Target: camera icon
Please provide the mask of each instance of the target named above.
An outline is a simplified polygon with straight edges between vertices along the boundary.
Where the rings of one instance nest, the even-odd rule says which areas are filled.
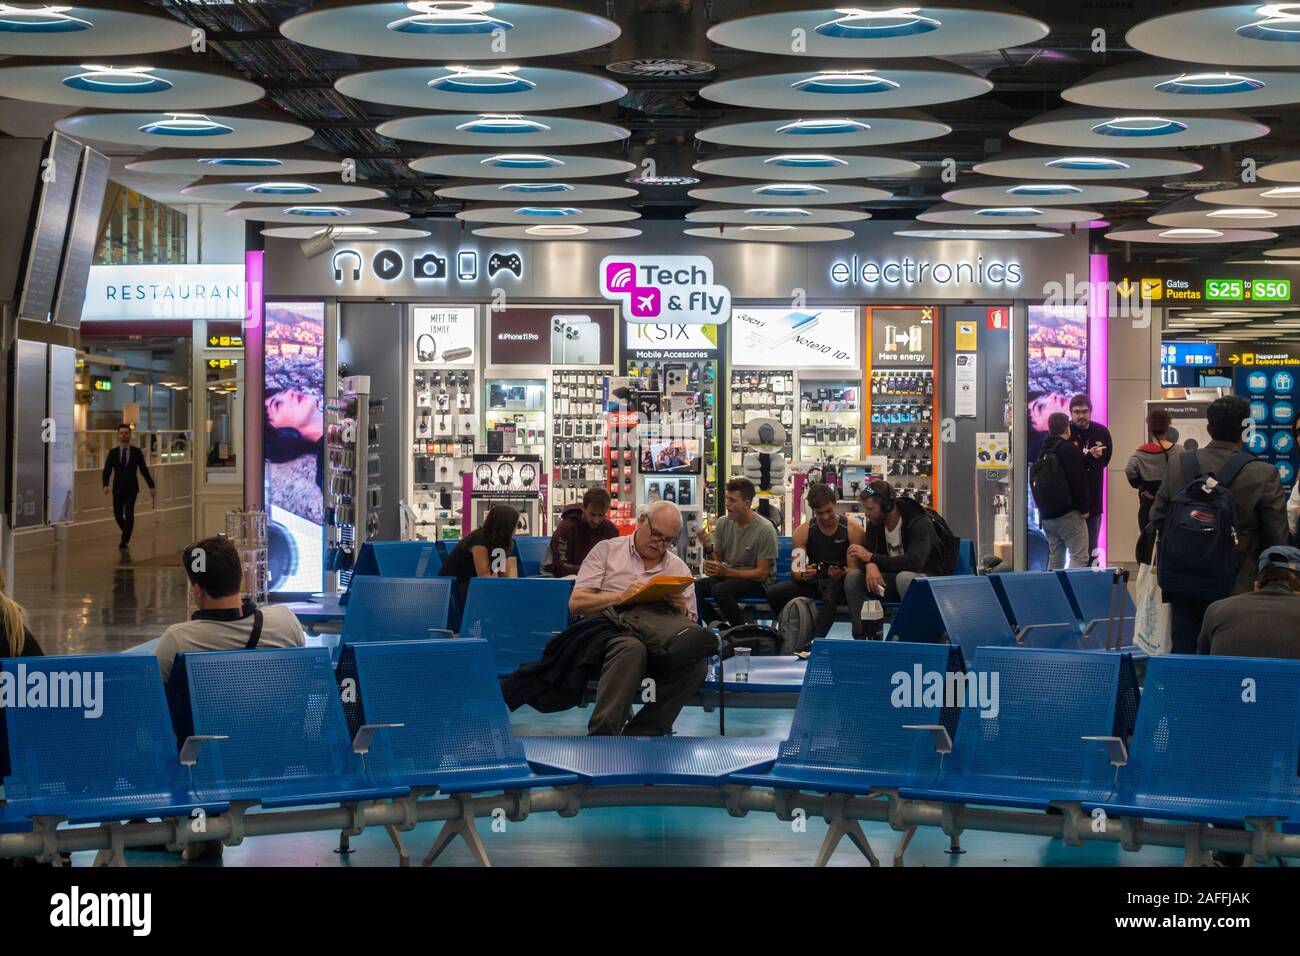
[[[413,260],[413,274],[415,279],[447,279],[447,259],[430,253]]]

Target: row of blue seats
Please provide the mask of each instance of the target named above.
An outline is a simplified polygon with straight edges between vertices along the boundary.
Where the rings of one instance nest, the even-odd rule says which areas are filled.
[[[123,654],[0,660],[5,671],[55,676],[72,671],[103,674],[101,716],[91,720],[75,708],[6,707],[4,751],[10,757],[0,833],[39,831],[47,838],[62,820],[73,824],[112,823],[143,817],[186,818],[195,812],[241,815],[248,810],[392,801],[556,787],[743,786],[828,794],[1045,811],[1060,805],[1079,818],[1096,810],[1121,819],[1154,819],[1300,833],[1300,662],[1172,655],[1152,659],[1140,705],[1130,656],[1087,651],[982,647],[966,672],[956,647],[888,642],[817,641],[788,738],[515,738],[499,691],[490,647],[480,640],[435,640],[349,645],[336,672],[323,649],[276,649],[179,655],[165,694],[154,659]],[[821,861],[844,834],[869,850],[856,822],[836,814]],[[1189,851],[1197,845],[1198,831],[1188,830]]]

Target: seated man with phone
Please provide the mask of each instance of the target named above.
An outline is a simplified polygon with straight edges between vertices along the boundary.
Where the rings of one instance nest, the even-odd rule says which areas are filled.
[[[743,598],[764,598],[766,586],[773,581],[778,544],[775,526],[752,508],[757,489],[748,478],[736,477],[728,481],[725,488],[725,514],[718,522],[714,534],[709,535],[702,523],[696,535],[704,553],[703,570],[707,576],[696,581],[696,594],[703,618],[712,621],[723,620],[729,627],[746,623],[739,601]]]
[[[855,522],[850,522],[837,511],[837,495],[827,484],[819,483],[810,486],[806,498],[813,519],[798,526],[794,531],[791,579],[768,586],[766,594],[774,619],[779,619],[783,608],[795,597],[808,597],[819,604],[814,623],[814,637],[823,638],[829,633],[838,609],[846,601],[845,583],[849,571],[861,568],[858,556],[849,554],[852,546],[861,546],[864,540],[864,530]],[[854,638],[860,637],[861,621],[855,616],[850,622]]]

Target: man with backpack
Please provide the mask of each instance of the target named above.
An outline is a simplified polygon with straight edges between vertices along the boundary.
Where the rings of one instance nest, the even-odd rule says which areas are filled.
[[[1030,470],[1030,486],[1049,547],[1048,570],[1064,569],[1068,566],[1072,568],[1087,567],[1090,563],[1088,518],[1090,503],[1088,480],[1083,455],[1070,440],[1071,428],[1070,417],[1058,411],[1048,418],[1049,438],[1044,442]]]
[[[1285,544],[1287,530],[1283,492],[1276,467],[1244,450],[1243,432],[1251,425],[1250,404],[1244,397],[1232,395],[1216,399],[1206,412],[1211,442],[1201,449],[1172,457],[1152,508],[1150,522],[1157,533],[1157,577],[1165,600],[1170,604],[1172,652],[1195,654],[1205,612],[1213,601],[1250,591],[1261,553],[1268,548]]]
[[[863,543],[849,545],[848,560],[859,562],[862,568],[849,572],[844,581],[852,618],[860,621],[863,605],[869,597],[891,602],[902,601],[910,585],[916,577],[949,575],[955,571],[959,542],[939,515],[910,499],[898,497],[889,482],[877,481],[868,485],[858,496],[867,521]]]
[[[857,522],[848,522],[837,510],[838,496],[827,484],[815,483],[810,486],[805,498],[813,518],[795,528],[792,540],[793,553],[796,558],[792,563],[791,579],[767,586],[766,596],[776,621],[784,622],[783,611],[798,599],[818,604],[806,634],[791,642],[794,650],[803,650],[806,643],[829,633],[839,607],[845,600],[845,582],[848,574],[859,567],[857,560],[848,556],[850,547],[863,544],[864,534]],[[860,620],[856,617],[850,621],[854,638],[860,637]],[[802,631],[806,628],[801,624],[789,629]],[[803,560],[797,559],[802,552]]]

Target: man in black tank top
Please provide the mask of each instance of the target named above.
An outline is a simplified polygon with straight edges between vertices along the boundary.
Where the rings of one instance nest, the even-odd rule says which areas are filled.
[[[813,517],[794,530],[791,579],[767,587],[766,596],[776,618],[791,599],[802,596],[819,602],[814,629],[815,638],[826,637],[833,623],[838,609],[845,602],[845,578],[848,570],[859,567],[859,562],[848,554],[850,544],[862,544],[863,531],[856,523],[849,523],[837,512],[835,492],[826,484],[812,484],[806,498]],[[852,620],[851,626],[854,638],[859,637],[860,621]]]

